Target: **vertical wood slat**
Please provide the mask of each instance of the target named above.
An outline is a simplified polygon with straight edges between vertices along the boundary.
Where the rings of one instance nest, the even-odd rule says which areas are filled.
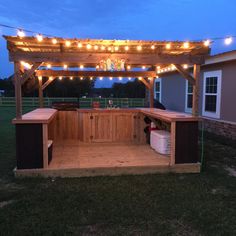
[[[38,89],[39,99],[39,105],[41,109],[43,106],[43,97],[42,82],[42,77],[38,77],[39,91]]]
[[[14,65],[14,72],[15,88],[15,98],[16,114],[16,119],[21,119],[22,117],[22,90],[21,83],[20,68],[20,64],[19,62],[15,62]]]
[[[195,85],[193,87],[193,98],[192,105],[193,103],[192,108],[192,113],[194,116],[198,116],[199,114],[199,95],[200,79],[200,65],[194,64],[193,72],[193,76],[195,81]]]
[[[154,106],[154,78],[151,78],[150,83],[150,90],[149,88],[150,95],[150,99],[149,97],[150,101],[150,108],[153,108]]]

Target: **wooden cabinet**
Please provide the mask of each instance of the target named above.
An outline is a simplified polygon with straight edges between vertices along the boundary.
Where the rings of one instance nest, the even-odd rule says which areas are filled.
[[[134,134],[134,117],[133,113],[114,113],[112,118],[113,134],[113,141],[116,142],[128,142],[133,141],[135,137]]]
[[[90,118],[91,120],[91,129],[90,127],[91,138],[92,142],[112,142],[113,125],[112,124],[112,114],[108,113],[93,113]]]
[[[121,112],[113,111],[115,112],[109,111],[111,112],[100,112],[84,113],[80,113],[79,117],[80,129],[79,127],[80,133],[80,140],[87,142],[132,142],[139,143],[146,139],[142,138],[143,134],[143,128],[141,123],[140,114],[139,112]]]

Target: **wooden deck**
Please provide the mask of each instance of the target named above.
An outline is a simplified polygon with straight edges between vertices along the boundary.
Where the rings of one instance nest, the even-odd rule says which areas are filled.
[[[60,142],[54,143],[53,152],[53,158],[47,169],[41,169],[15,170],[15,174],[17,177],[32,176],[55,177],[78,177],[101,176],[106,176],[146,174],[165,173],[173,172],[180,173],[186,172],[191,173],[196,173],[200,171],[200,164],[185,164],[170,166],[170,157],[163,155],[157,153],[147,145],[112,143],[85,143],[73,140]]]
[[[53,159],[49,166],[50,169],[73,168],[85,168],[108,167],[114,167],[137,166],[168,166],[170,160],[168,156],[161,155],[157,153],[147,145],[143,145],[112,143],[84,143],[73,140],[71,141],[65,141],[55,144],[53,154]]]

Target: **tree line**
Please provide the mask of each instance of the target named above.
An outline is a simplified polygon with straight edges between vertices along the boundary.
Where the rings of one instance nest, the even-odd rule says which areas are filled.
[[[99,96],[103,97],[132,98],[145,98],[145,88],[144,84],[137,79],[133,81],[129,81],[126,83],[120,83],[114,82],[111,88],[94,88],[96,79],[92,80],[85,78],[82,81],[78,78],[74,78],[72,81],[68,79],[58,80],[54,80],[44,91],[44,97],[84,97],[82,96],[90,97],[95,97]],[[12,77],[4,79],[0,79],[0,90],[4,90],[4,96],[14,96],[14,86]],[[38,86],[37,81],[32,81],[22,87],[22,95],[27,97],[34,97],[38,96]],[[43,83],[48,79],[43,78]]]

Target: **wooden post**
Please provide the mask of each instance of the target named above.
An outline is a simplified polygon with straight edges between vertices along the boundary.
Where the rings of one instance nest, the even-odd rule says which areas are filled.
[[[150,100],[149,99],[150,103],[150,108],[153,108],[154,106],[154,78],[151,78],[150,82],[149,95],[150,96],[149,98]]]
[[[40,75],[38,78],[39,89],[38,87],[39,101],[39,107],[42,108],[43,106],[43,95],[42,82],[42,78]]]
[[[193,85],[193,98],[192,105],[193,103],[192,108],[192,113],[194,116],[198,116],[199,114],[199,94],[200,78],[200,65],[194,64],[193,72],[193,76],[195,81],[195,85]]]
[[[16,114],[16,119],[21,119],[22,117],[22,90],[21,83],[20,68],[20,64],[19,62],[15,62],[14,65],[14,73],[15,89],[15,98]]]

